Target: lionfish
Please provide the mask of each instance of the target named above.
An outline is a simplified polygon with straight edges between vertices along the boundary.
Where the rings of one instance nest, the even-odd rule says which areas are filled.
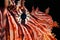
[[[0,10],[0,40],[58,40],[54,37],[56,36],[52,33],[52,28],[56,26],[57,26],[57,22],[53,21],[52,17],[48,14],[49,10],[49,8],[46,9],[45,12],[41,12],[38,7],[35,11],[33,6],[32,8],[32,12],[29,12],[24,5],[25,0],[22,0],[18,1],[17,5],[15,5],[14,0],[12,3],[12,0],[10,0],[10,4],[11,6],[6,10],[4,14],[6,15],[4,17],[3,14]],[[12,7],[12,8],[11,9],[11,7]]]

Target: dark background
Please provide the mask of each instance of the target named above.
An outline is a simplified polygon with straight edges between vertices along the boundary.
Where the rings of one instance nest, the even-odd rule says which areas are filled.
[[[26,0],[25,5],[27,9],[31,12],[32,8],[32,6],[34,6],[36,10],[37,6],[38,6],[41,11],[44,12],[44,11],[47,7],[51,7],[50,8],[49,16],[50,14],[55,22],[56,20],[59,24],[60,25],[60,17],[59,13],[60,15],[59,8],[59,1],[57,0]],[[59,40],[60,38],[60,28],[53,28],[52,33],[55,33],[56,34],[56,38]],[[60,26],[59,26],[59,27],[60,27]]]

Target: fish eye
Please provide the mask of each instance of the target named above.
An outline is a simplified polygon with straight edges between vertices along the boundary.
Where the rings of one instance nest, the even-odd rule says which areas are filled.
[[[25,14],[27,13],[22,13],[21,15],[21,19],[24,20],[25,20],[27,15]]]

